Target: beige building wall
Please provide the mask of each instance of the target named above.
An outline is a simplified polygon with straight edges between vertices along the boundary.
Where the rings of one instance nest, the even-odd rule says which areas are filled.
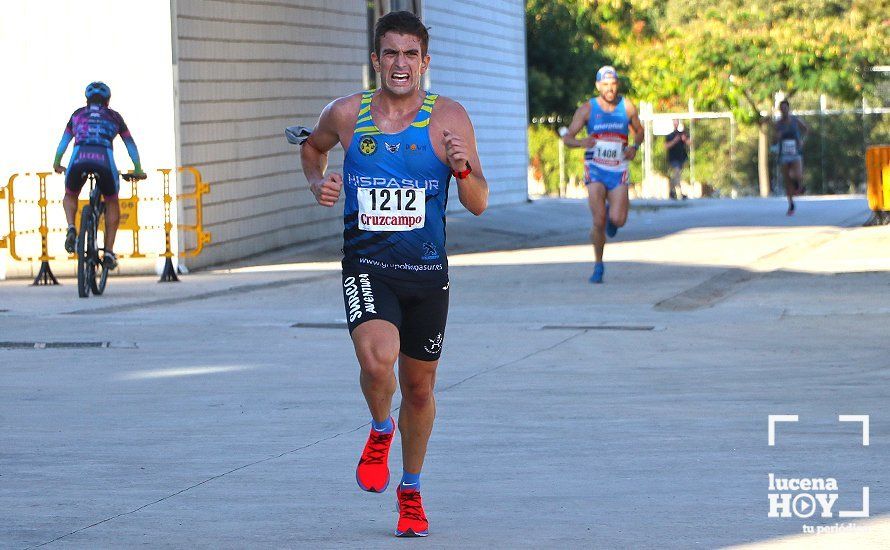
[[[318,208],[299,169],[298,149],[284,141],[283,128],[295,124],[314,125],[318,114],[329,100],[361,89],[367,47],[366,16],[364,2],[332,2],[324,0],[295,0],[291,2],[261,2],[226,0],[176,0],[176,56],[178,68],[180,164],[197,166],[211,186],[211,193],[205,197],[204,220],[213,241],[200,256],[188,262],[192,266],[209,265],[308,240],[337,235],[342,229],[342,212],[338,209]],[[330,156],[330,169],[338,170],[343,164],[340,150]],[[189,223],[194,213],[186,209],[182,214]]]

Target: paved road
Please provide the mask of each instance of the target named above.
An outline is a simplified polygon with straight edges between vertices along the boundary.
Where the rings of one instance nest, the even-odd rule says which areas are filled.
[[[839,543],[826,535],[784,540],[810,526],[856,522],[858,547],[890,545],[890,470],[888,382],[890,378],[890,228],[859,228],[867,216],[864,200],[811,198],[800,202],[798,216],[786,218],[782,200],[697,201],[686,203],[637,203],[628,225],[607,248],[606,285],[591,286],[586,206],[582,202],[549,200],[489,210],[481,219],[462,214],[450,219],[452,310],[438,382],[438,418],[422,483],[432,535],[418,544],[446,547],[710,548],[748,543],[794,546]],[[153,278],[113,278],[105,297],[79,300],[71,280],[59,288],[29,287],[24,280],[0,282],[0,481],[0,548],[68,548],[219,548],[394,547],[394,494],[364,494],[355,487],[354,466],[367,430],[367,412],[357,384],[357,370],[343,319],[336,260],[338,242],[280,251],[239,265],[189,275],[178,285],[158,285]],[[768,518],[768,476],[835,478],[840,487],[833,519]],[[837,518],[837,511],[860,509],[862,485],[870,487],[870,521]],[[778,425],[776,447],[766,445],[769,414],[798,414],[799,423]],[[836,422],[839,414],[870,414],[870,446],[861,446],[861,424]],[[394,448],[390,467],[400,471],[399,450]],[[89,343],[107,347],[55,348]]]

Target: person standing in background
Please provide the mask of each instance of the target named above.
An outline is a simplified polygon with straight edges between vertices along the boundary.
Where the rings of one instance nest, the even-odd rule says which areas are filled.
[[[672,199],[681,198],[686,199],[687,197],[682,193],[681,182],[682,170],[689,158],[688,149],[691,139],[685,128],[681,129],[679,119],[673,119],[673,131],[665,137],[665,147],[667,151],[668,162],[670,169],[670,196]]]

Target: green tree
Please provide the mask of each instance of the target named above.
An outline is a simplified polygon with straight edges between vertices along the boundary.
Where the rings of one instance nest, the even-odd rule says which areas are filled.
[[[597,24],[596,16],[584,2],[544,0],[526,0],[527,51],[529,90],[529,115],[534,118],[553,115],[569,119],[579,102],[591,94],[596,69],[609,61],[603,50],[604,28]]]
[[[772,110],[775,93],[780,91],[791,97],[799,91],[821,92],[843,100],[875,95],[878,75],[871,70],[874,65],[885,64],[890,55],[890,29],[886,15],[890,10],[890,0],[666,0],[659,2],[631,3],[648,10],[645,25],[655,25],[646,33],[647,39],[641,42],[630,35],[611,48],[619,65],[627,66],[638,98],[662,104],[674,98],[692,97],[703,108],[731,109],[739,121],[756,124],[759,130],[758,167],[761,194],[768,193],[767,144],[769,118],[760,114]]]

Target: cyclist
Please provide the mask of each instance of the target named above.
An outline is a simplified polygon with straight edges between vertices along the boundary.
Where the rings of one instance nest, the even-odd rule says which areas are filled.
[[[108,107],[111,94],[108,86],[102,82],[92,82],[85,89],[87,105],[78,109],[71,115],[57,149],[54,162],[55,173],[65,173],[66,169],[60,162],[72,138],[75,144],[67,170],[65,183],[66,191],[63,202],[68,228],[64,248],[70,253],[74,252],[77,232],[74,225],[78,197],[89,173],[96,173],[96,182],[106,202],[104,242],[104,263],[112,270],[118,265],[112,249],[121,216],[118,198],[119,186],[119,174],[115,165],[111,143],[118,134],[122,138],[133,163],[136,176],[144,178],[137,148],[132,136],[121,115]]]

